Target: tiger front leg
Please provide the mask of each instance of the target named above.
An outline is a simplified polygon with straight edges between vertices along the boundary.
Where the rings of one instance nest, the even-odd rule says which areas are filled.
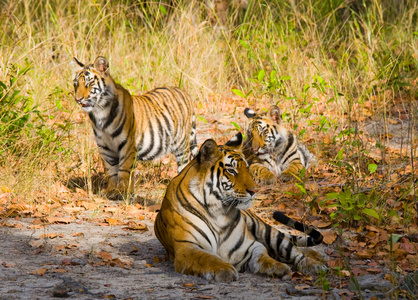
[[[100,151],[102,159],[105,168],[108,181],[107,188],[101,191],[101,194],[103,194],[110,199],[117,199],[122,198],[128,193],[133,192],[133,184],[130,179],[131,172],[135,157],[135,151],[133,150],[123,155],[111,152],[107,150]]]
[[[104,195],[109,198],[112,198],[112,196],[116,190],[118,183],[118,172],[119,168],[118,161],[117,159],[110,159],[107,154],[106,152],[105,155],[100,152],[102,160],[105,170],[107,182],[107,184],[106,188],[102,189],[100,192],[100,194]]]
[[[134,167],[136,153],[134,149],[130,149],[132,150],[124,154],[121,154],[119,158],[118,179],[117,187],[116,188],[117,192],[123,195],[135,192],[134,191],[134,186],[133,177],[131,176],[133,167]]]
[[[175,253],[174,264],[176,272],[189,275],[200,276],[208,280],[214,280],[218,282],[228,282],[237,280],[239,276],[237,270],[230,264],[224,261],[218,256],[201,249],[194,246],[189,245],[183,244],[177,246]]]
[[[287,274],[289,274],[291,270],[289,266],[276,260],[269,256],[267,250],[262,244],[257,242],[252,252],[251,258],[248,265],[250,271],[253,273],[265,274],[269,276],[276,277],[280,278]]]

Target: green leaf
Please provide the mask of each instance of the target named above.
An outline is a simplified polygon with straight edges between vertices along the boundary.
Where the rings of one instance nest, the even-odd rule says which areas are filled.
[[[265,71],[262,69],[258,74],[258,80],[260,83],[263,79],[265,75]]]
[[[391,234],[390,240],[392,244],[393,244],[397,243],[402,236],[403,235],[397,234]]]
[[[365,214],[368,215],[377,219],[379,219],[379,215],[378,214],[375,210],[367,208],[365,208],[361,211]]]
[[[242,129],[241,128],[238,124],[234,122],[230,122],[230,124],[232,124],[238,131]]]
[[[62,108],[62,104],[60,99],[57,99],[56,102],[56,106],[60,111]]]
[[[306,195],[307,193],[305,189],[301,184],[295,183],[295,185],[299,188],[302,193]]]
[[[208,123],[208,121],[203,117],[199,115],[196,115],[196,116],[199,122],[200,121],[206,123]]]
[[[161,12],[165,15],[167,15],[167,12],[164,6],[162,5],[160,5],[159,8]]]
[[[246,49],[249,49],[250,48],[248,44],[244,41],[243,40],[239,40],[240,44]]]
[[[241,91],[237,89],[232,89],[232,92],[241,97],[245,98],[245,94]]]
[[[325,195],[327,196],[326,197],[328,200],[337,199],[339,198],[339,193],[329,193]]]
[[[377,170],[377,165],[375,164],[370,164],[368,165],[368,169],[371,175],[373,173]]]

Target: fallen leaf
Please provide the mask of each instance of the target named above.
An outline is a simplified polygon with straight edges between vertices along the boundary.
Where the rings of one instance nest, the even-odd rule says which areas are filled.
[[[302,290],[310,288],[310,286],[305,284],[300,284],[302,285],[296,285],[295,288],[297,290]]]
[[[56,251],[60,251],[64,249],[65,247],[65,245],[59,245],[55,247]]]
[[[323,232],[321,232],[324,238],[323,239],[324,243],[329,245],[333,243],[336,239],[338,235],[337,233],[331,230],[327,230]]]
[[[120,209],[117,207],[105,207],[104,210],[104,212],[110,212],[114,213],[118,211]]]
[[[94,203],[86,201],[78,201],[77,204],[77,206],[79,206],[83,207],[88,210],[96,210],[98,207],[98,205]]]
[[[84,237],[84,233],[80,232],[73,232],[75,233],[71,234],[71,237]]]
[[[37,241],[33,240],[29,242],[29,245],[33,247],[38,248],[43,246],[43,241]]]
[[[330,268],[337,267],[341,268],[341,267],[345,266],[344,265],[343,261],[339,258],[334,260],[330,259],[329,259],[327,263]]]
[[[391,118],[387,118],[388,123],[393,124],[398,124],[399,122],[400,121]]]
[[[10,211],[8,212],[13,211],[20,211],[29,210],[32,208],[25,203],[23,202],[19,202],[21,203],[13,204],[10,205],[6,208]]]
[[[365,249],[358,251],[354,252],[354,255],[359,256],[357,257],[369,259],[373,256],[373,253],[370,251],[366,249]]]
[[[56,233],[50,233],[46,234],[41,234],[39,238],[42,239],[47,239],[45,238],[53,239],[57,237],[59,235]]]
[[[116,258],[112,260],[109,264],[112,266],[118,265],[119,266],[122,268],[125,268],[125,266],[123,262],[118,258]]]
[[[31,274],[42,276],[47,272],[47,269],[43,268],[41,269],[39,269],[35,271],[31,272]]]
[[[3,267],[10,268],[15,267],[15,264],[9,264],[5,262],[3,262],[2,265]]]
[[[370,273],[377,274],[382,272],[382,269],[376,268],[369,268],[365,270]]]
[[[186,283],[182,285],[185,287],[193,287],[196,285],[193,283]]]
[[[355,267],[351,269],[352,273],[356,276],[363,274],[364,272],[361,268],[357,267]]]
[[[105,260],[112,260],[112,255],[109,253],[105,251],[102,251],[98,253],[97,256]]]
[[[333,223],[321,220],[313,220],[315,221],[311,222],[311,225],[316,227],[319,228],[325,228],[331,226],[332,224]]]
[[[61,265],[71,265],[71,260],[67,258],[68,259],[64,259],[61,263]]]
[[[83,208],[81,207],[74,207],[71,205],[67,204],[62,207],[65,211],[73,213],[74,212],[79,212],[83,210]]]
[[[120,219],[112,218],[108,218],[104,220],[110,225],[118,225],[120,221],[118,220]]]
[[[141,223],[136,223],[136,222],[131,220],[126,224],[128,225],[127,227],[123,227],[122,229],[135,230],[139,230],[148,231],[148,229],[146,225]]]
[[[50,270],[49,272],[54,273],[64,273],[68,271],[64,269],[52,269],[54,270]]]
[[[68,249],[74,248],[78,248],[79,246],[79,244],[69,244],[65,247]]]
[[[194,298],[203,299],[214,299],[214,297],[213,296],[199,295],[195,295]]]

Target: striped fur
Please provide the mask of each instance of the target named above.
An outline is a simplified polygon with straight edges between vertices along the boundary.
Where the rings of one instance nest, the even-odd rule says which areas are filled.
[[[245,109],[244,114],[251,120],[247,132],[248,139],[244,146],[244,153],[246,158],[250,165],[250,171],[256,181],[268,184],[274,182],[278,176],[283,180],[288,180],[292,178],[292,174],[297,175],[302,168],[308,168],[313,158],[313,156],[306,147],[299,142],[295,134],[281,126],[281,114],[280,109],[274,105],[266,112],[257,114],[251,109]]]
[[[256,191],[256,185],[248,170],[248,165],[239,149],[242,144],[242,135],[237,135],[224,146],[217,146],[214,140],[207,140],[201,147],[198,154],[169,185],[155,223],[155,234],[174,261],[175,270],[180,273],[201,276],[209,280],[230,281],[238,279],[238,272],[246,271],[280,277],[290,272],[290,268],[286,263],[292,264],[305,272],[317,272],[325,268],[318,260],[320,255],[312,250],[308,256],[293,244],[294,240],[299,245],[315,244],[320,241],[311,237],[296,237],[282,233],[264,222],[249,210]],[[293,224],[287,220],[287,224]]]
[[[151,160],[163,156],[170,152],[175,155],[179,172],[197,152],[194,115],[191,99],[186,93],[177,88],[165,87],[155,89],[140,96],[133,96],[119,84],[115,83],[110,75],[108,61],[103,57],[98,57],[93,64],[84,65],[74,58],[74,78],[75,100],[89,116],[101,157],[103,161],[108,177],[108,186],[105,192],[109,197],[133,191],[130,175],[136,160]]]

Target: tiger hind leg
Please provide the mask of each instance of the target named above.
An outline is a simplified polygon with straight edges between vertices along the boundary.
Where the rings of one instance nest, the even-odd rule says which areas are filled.
[[[325,260],[325,259],[320,253],[312,249],[308,248],[304,249],[299,249],[303,252],[304,258],[299,261],[297,265],[298,269],[302,271],[303,273],[318,274],[323,271],[326,271],[327,269],[326,265],[321,262]]]

